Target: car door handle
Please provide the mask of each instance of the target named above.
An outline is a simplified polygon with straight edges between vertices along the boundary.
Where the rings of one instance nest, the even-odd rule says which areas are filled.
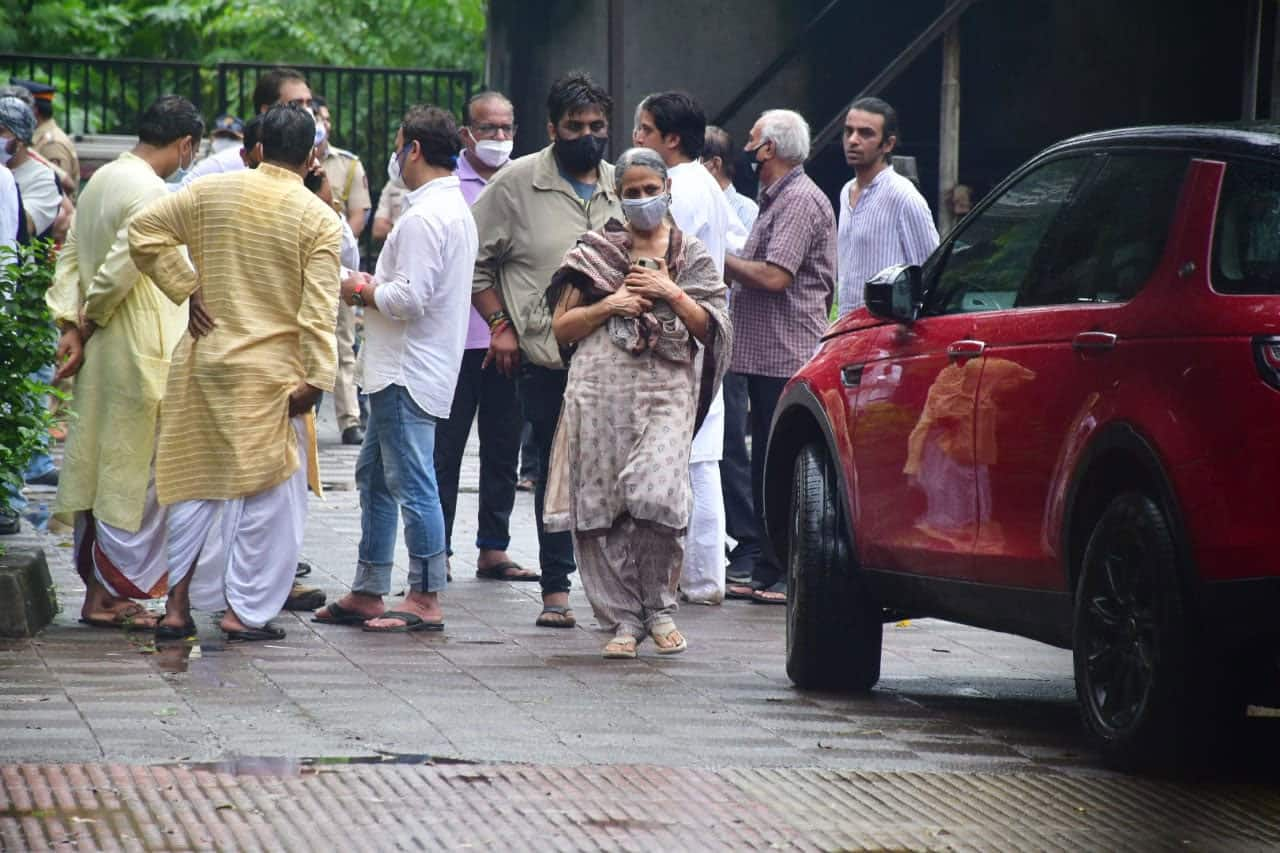
[[[1073,340],[1073,349],[1080,351],[1104,351],[1113,349],[1117,341],[1117,334],[1100,331],[1086,331],[1076,335]]]
[[[947,354],[950,359],[964,359],[976,357],[982,355],[986,345],[983,341],[968,339],[953,342],[947,348]]]

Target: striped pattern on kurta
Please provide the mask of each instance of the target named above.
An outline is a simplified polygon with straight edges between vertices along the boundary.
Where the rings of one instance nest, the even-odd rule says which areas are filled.
[[[287,417],[288,397],[301,380],[323,390],[332,390],[337,361],[335,331],[339,285],[340,225],[336,214],[303,186],[300,176],[265,163],[259,169],[209,176],[146,208],[130,225],[132,260],[171,300],[183,300],[198,288],[217,325],[211,334],[198,340],[186,335],[176,348],[162,406],[156,468],[157,490],[161,505],[196,499],[232,499],[256,494],[286,481],[298,467],[297,439]],[[194,271],[176,248],[186,244]]]

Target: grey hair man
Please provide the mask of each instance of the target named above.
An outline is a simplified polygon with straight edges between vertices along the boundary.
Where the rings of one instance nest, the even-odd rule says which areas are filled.
[[[836,220],[829,200],[803,170],[810,148],[809,126],[801,115],[789,110],[771,110],[762,114],[753,126],[745,148],[761,181],[760,213],[740,257],[726,256],[726,274],[732,285],[730,312],[735,331],[731,371],[744,381],[750,402],[752,446],[752,495],[757,524],[762,526],[764,450],[777,401],[788,379],[808,360],[827,324],[834,289],[836,254]],[[751,585],[729,584],[726,595],[771,604],[786,603],[786,578],[772,557],[761,548],[755,555]]]

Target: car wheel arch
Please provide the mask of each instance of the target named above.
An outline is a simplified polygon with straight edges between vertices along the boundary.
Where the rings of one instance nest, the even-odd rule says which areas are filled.
[[[857,541],[852,528],[853,511],[852,496],[833,430],[821,401],[811,387],[802,382],[794,382],[785,389],[776,408],[766,452],[763,490],[765,498],[764,518],[765,524],[765,544],[779,561],[786,559],[785,547],[790,528],[790,487],[795,458],[807,443],[818,442],[824,447],[832,460],[841,496],[841,520],[852,552]]]
[[[1183,583],[1190,589],[1195,579],[1183,516],[1172,482],[1156,449],[1133,424],[1117,421],[1098,432],[1082,452],[1066,494],[1060,532],[1060,547],[1067,593],[1074,597],[1084,554],[1090,534],[1112,498],[1124,491],[1137,489],[1152,498],[1164,514],[1174,538],[1178,559],[1178,569]]]

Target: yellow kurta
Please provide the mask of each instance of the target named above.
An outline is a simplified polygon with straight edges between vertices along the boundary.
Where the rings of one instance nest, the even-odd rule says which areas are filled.
[[[213,332],[197,341],[186,335],[176,348],[163,403],[156,467],[157,492],[160,504],[197,499],[231,499],[258,494],[287,480],[298,467],[297,439],[287,417],[288,397],[301,380],[323,390],[332,390],[337,361],[335,329],[338,302],[340,225],[336,214],[303,186],[300,176],[265,163],[257,169],[205,177],[150,206],[132,222],[129,236],[133,261],[174,302],[185,299],[198,288],[217,325]],[[195,272],[176,247],[187,246]]]
[[[128,152],[96,171],[80,198],[77,215],[57,261],[55,279],[45,298],[57,320],[75,323],[81,311],[100,326],[86,346],[84,364],[75,379],[71,421],[55,509],[60,514],[91,509],[99,520],[132,533],[140,528],[153,455],[158,411],[168,372],[170,353],[187,328],[186,305],[175,305],[135,268],[129,255],[128,226],[133,217],[154,200],[168,195],[167,187],[146,162]]]

